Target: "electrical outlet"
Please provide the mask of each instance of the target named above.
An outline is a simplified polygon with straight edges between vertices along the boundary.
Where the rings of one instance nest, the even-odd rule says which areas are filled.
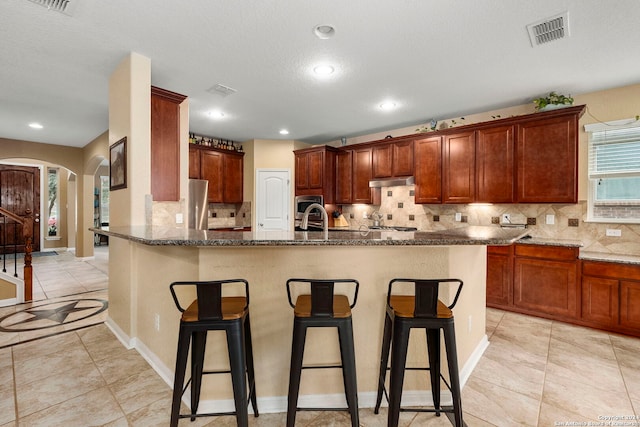
[[[369,218],[367,217],[367,213],[365,210],[362,215],[363,220],[364,219],[365,219]]]
[[[462,214],[460,213],[455,213],[455,221],[460,222],[462,219]]]
[[[176,224],[182,224],[183,222],[183,214],[181,213],[177,213],[176,216]]]
[[[606,236],[613,237],[621,237],[621,231],[623,230],[617,229],[606,229]]]
[[[546,217],[546,224],[549,225],[554,225],[555,223],[555,215],[551,214],[547,214]]]
[[[156,331],[160,331],[160,317],[158,313],[156,313],[154,317],[154,327]]]
[[[499,224],[500,220],[500,218],[498,217],[491,217],[491,223],[494,224]]]
[[[511,223],[510,214],[502,214],[501,218],[501,222],[504,223]]]

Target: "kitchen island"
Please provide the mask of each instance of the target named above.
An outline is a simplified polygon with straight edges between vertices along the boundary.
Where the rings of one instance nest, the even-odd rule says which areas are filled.
[[[250,310],[256,374],[257,395],[261,412],[284,412],[286,407],[293,313],[287,302],[285,282],[292,277],[357,279],[360,283],[360,292],[353,317],[358,386],[360,407],[372,407],[374,403],[388,280],[397,277],[434,278],[458,278],[464,281],[464,287],[455,309],[458,354],[463,385],[488,343],[485,332],[486,245],[509,245],[526,234],[526,230],[502,229],[498,227],[473,227],[437,232],[360,231],[318,232],[214,232],[173,228],[127,227],[110,227],[91,231],[110,236],[109,325],[125,344],[138,350],[168,383],[172,384],[180,314],[175,307],[169,292],[169,284],[174,281],[243,278],[250,282]],[[303,373],[299,406],[342,406],[344,402],[342,379],[339,371],[314,370]],[[340,359],[335,329],[309,331],[305,352],[305,364],[332,364]],[[203,381],[201,411],[233,407],[230,381],[222,375]],[[431,401],[427,375],[407,375],[405,402],[426,404]],[[208,343],[205,369],[219,369],[229,365],[223,336],[212,333]],[[425,365],[426,354],[424,333],[411,336],[408,365]],[[454,289],[442,289],[441,298],[445,303],[452,301]],[[182,295],[191,300],[194,295]]]

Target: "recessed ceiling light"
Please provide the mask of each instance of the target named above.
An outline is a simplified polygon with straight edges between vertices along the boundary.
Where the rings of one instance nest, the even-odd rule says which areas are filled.
[[[278,132],[282,135],[288,135],[289,133],[290,132],[286,129],[282,129]]]
[[[392,110],[396,108],[397,104],[394,102],[390,101],[386,101],[386,102],[381,103],[379,107],[383,110],[386,111]]]
[[[316,75],[321,76],[327,76],[331,74],[335,71],[334,67],[329,65],[319,65],[313,68],[313,70]]]
[[[333,26],[329,25],[318,25],[314,27],[313,31],[316,36],[320,39],[327,39],[332,38],[335,34],[335,29]]]
[[[224,117],[225,115],[223,112],[219,111],[210,111],[208,114],[211,118],[216,119],[220,119]]]
[[[34,122],[35,123],[30,123],[28,126],[34,129],[42,129],[43,127],[44,126],[38,123]]]

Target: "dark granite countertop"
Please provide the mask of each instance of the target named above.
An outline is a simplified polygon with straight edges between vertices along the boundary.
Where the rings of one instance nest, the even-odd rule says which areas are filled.
[[[609,253],[596,252],[590,251],[581,251],[579,255],[579,259],[584,260],[593,261],[610,262],[624,264],[640,265],[640,256]]]
[[[582,247],[583,245],[581,241],[577,240],[550,238],[532,237],[527,238],[523,238],[517,241],[518,244],[527,244],[549,246],[574,247]]]
[[[211,231],[164,227],[124,226],[126,227],[106,227],[89,229],[95,233],[124,239],[148,245],[181,246],[328,246],[395,246],[468,245],[510,245],[525,235],[527,230],[517,229],[503,229],[498,227],[480,226],[472,226],[443,231],[420,231],[412,232],[390,231],[331,231],[326,234],[322,232],[240,231]]]

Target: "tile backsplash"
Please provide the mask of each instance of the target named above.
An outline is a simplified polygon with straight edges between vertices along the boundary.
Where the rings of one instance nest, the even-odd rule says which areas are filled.
[[[640,255],[640,224],[612,224],[585,222],[587,211],[587,205],[585,201],[574,204],[506,204],[484,205],[422,205],[414,203],[413,186],[383,188],[381,194],[381,202],[380,206],[366,205],[342,205],[342,212],[352,227],[372,224],[372,220],[363,218],[364,211],[369,218],[373,212],[379,211],[385,219],[382,225],[389,225],[415,227],[420,230],[431,231],[476,225],[499,226],[494,223],[496,218],[501,222],[503,214],[509,214],[511,224],[528,224],[527,228],[531,237],[574,240],[582,241],[584,250],[600,252],[633,255]],[[622,231],[622,237],[606,237],[606,229],[618,229]],[[460,214],[461,221],[455,221],[456,213]]]

